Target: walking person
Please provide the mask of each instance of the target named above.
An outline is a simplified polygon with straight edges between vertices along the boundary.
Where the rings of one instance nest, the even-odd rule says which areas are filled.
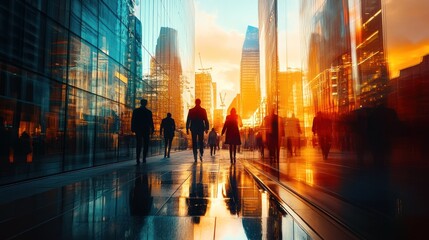
[[[275,113],[275,109],[272,109],[271,113],[264,118],[264,127],[266,130],[266,137],[267,145],[269,152],[270,161],[273,162],[277,163],[279,162],[280,150],[280,142],[284,135],[284,128],[283,119]]]
[[[313,120],[312,131],[314,135],[317,135],[319,145],[320,145],[322,152],[323,158],[325,161],[328,157],[328,154],[331,146],[332,138],[332,122],[330,118],[324,114],[323,114],[319,111]]]
[[[163,119],[162,120],[160,128],[160,135],[163,135],[165,144],[164,158],[170,158],[170,153],[171,149],[172,141],[174,137],[175,129],[175,122],[173,118],[170,116],[172,116],[171,113],[167,113],[167,117]]]
[[[141,106],[133,110],[131,125],[131,130],[135,133],[136,139],[136,159],[137,165],[140,164],[141,149],[143,145],[143,163],[146,163],[146,159],[149,145],[150,137],[154,132],[154,125],[152,116],[152,112],[146,108],[147,103],[147,99],[141,99]]]
[[[216,154],[216,149],[218,145],[218,135],[214,128],[213,127],[209,134],[208,139],[208,144],[210,148],[210,155],[212,156]]]
[[[204,132],[208,133],[209,128],[209,124],[207,116],[207,113],[205,109],[201,107],[201,100],[197,98],[195,101],[196,107],[189,109],[186,124],[186,131],[188,135],[191,129],[192,143],[193,153],[194,157],[194,161],[197,162],[197,148],[199,148],[200,158],[201,163],[204,151]]]
[[[242,122],[240,116],[236,114],[236,109],[232,108],[230,112],[230,115],[227,116],[223,127],[221,135],[226,134],[225,140],[225,144],[229,144],[229,148],[230,160],[231,164],[235,164],[236,162],[236,158],[237,146],[241,145],[241,140],[240,136],[239,127],[242,127]]]
[[[300,135],[302,132],[300,126],[299,119],[295,117],[295,116],[294,112],[291,117],[286,120],[286,136],[287,141],[286,143],[288,154],[289,157],[298,156],[300,149]]]

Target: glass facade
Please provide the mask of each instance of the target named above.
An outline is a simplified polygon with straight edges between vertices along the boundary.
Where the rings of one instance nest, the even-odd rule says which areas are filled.
[[[241,103],[243,103],[241,107],[241,116],[244,120],[250,118],[259,106],[261,101],[260,78],[260,71],[259,66],[260,60],[259,55],[259,33],[258,28],[248,26],[247,28],[245,40],[243,44],[240,69],[240,83]]]
[[[279,69],[278,65],[277,32],[277,0],[271,0],[267,1],[263,0],[259,0],[258,3],[259,38],[260,54],[260,77],[263,90],[262,96],[266,98],[266,105],[267,113],[273,112],[272,110],[277,108],[278,96],[278,88],[277,73]]]
[[[171,0],[162,1],[106,0],[59,0],[55,1],[33,0],[0,1],[0,31],[5,34],[0,35],[0,75],[1,165],[0,185],[67,171],[127,160],[134,156],[134,139],[130,127],[131,113],[143,97],[149,100],[148,108],[153,109],[155,128],[159,130],[159,123],[170,109],[156,108],[158,102],[171,103],[174,109],[185,109],[183,97],[180,90],[194,80],[194,3],[190,0],[179,1]],[[160,136],[155,135],[151,143],[151,155],[158,154],[164,151]],[[167,81],[167,87],[178,89],[174,96],[170,96],[158,85]],[[179,128],[184,123],[182,110],[173,115]],[[174,34],[163,34],[169,44],[159,44],[164,29],[170,29]],[[185,140],[177,133],[174,149],[179,149]]]
[[[195,99],[199,98],[201,101],[201,107],[205,108],[207,112],[207,116],[209,121],[209,125],[213,126],[214,106],[214,99],[217,97],[214,95],[214,91],[213,87],[214,87],[211,74],[207,71],[203,71],[195,74]],[[189,106],[194,106],[195,104],[193,103]],[[188,112],[187,110],[186,113]]]
[[[302,33],[303,70],[306,74],[307,80],[305,86],[312,93],[307,97],[311,98],[311,104],[315,113],[319,111],[335,114],[344,114],[361,107],[367,107],[386,106],[388,90],[388,74],[384,48],[382,9],[380,0],[363,1],[359,0],[342,1],[326,0],[307,0],[301,2],[301,11]]]

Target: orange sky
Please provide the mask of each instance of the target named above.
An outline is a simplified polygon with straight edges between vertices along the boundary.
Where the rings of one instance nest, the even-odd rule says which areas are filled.
[[[387,50],[388,60],[390,69],[391,77],[395,77],[399,74],[399,70],[416,64],[420,63],[423,56],[429,54],[429,29],[428,25],[429,19],[429,1],[425,0],[385,0],[385,27]]]

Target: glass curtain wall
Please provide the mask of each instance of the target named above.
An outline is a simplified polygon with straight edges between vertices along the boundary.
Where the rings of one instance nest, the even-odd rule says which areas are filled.
[[[319,111],[331,114],[345,114],[362,107],[377,107],[386,105],[388,75],[383,35],[382,8],[380,0],[363,1],[357,0],[344,1],[324,0],[306,0],[301,2],[302,41],[303,63],[303,69],[307,76],[307,82],[305,86],[309,91],[314,114]]]
[[[148,109],[154,108],[157,102],[165,102],[184,110],[184,101],[181,90],[194,80],[194,3],[190,0],[179,1],[171,0],[160,1],[110,0],[59,0],[55,1],[33,0],[0,1],[0,31],[4,33],[0,37],[0,185],[67,171],[133,159],[135,152],[135,142],[130,127],[132,110],[139,106],[140,98],[148,98]],[[175,45],[174,51],[163,46],[156,47],[162,28],[175,29],[174,39],[168,40]],[[159,133],[154,135],[151,144],[151,154],[155,155],[164,151]],[[153,109],[156,131],[158,133],[160,119],[165,118],[168,109]],[[169,89],[159,89],[158,82],[167,81],[167,85],[180,91],[172,97],[168,95]],[[182,149],[186,141],[179,137],[172,149]],[[183,121],[183,114],[179,111],[174,117],[179,129]],[[157,60],[157,51],[168,57],[164,61]],[[181,63],[175,65],[169,64],[173,61]]]

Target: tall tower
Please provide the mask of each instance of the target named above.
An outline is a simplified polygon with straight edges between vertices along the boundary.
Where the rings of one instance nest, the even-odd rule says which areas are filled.
[[[156,61],[156,69],[151,70],[156,74],[156,80],[158,88],[158,92],[161,96],[161,98],[157,105],[157,115],[161,117],[165,116],[167,112],[170,112],[175,119],[177,119],[178,123],[183,120],[182,91],[181,79],[182,71],[181,60],[178,52],[177,33],[176,29],[165,27],[161,27],[159,36],[157,41],[155,57],[152,61]]]
[[[385,105],[388,92],[388,74],[384,48],[383,27],[383,15],[381,0],[363,0],[343,1],[327,0],[316,2],[309,0],[304,0],[300,2],[303,44],[303,68],[307,73],[307,81],[303,86],[311,91],[311,100],[314,107],[313,114],[319,111],[333,113],[346,113],[361,107],[372,107]]]
[[[278,16],[277,13],[277,0],[258,0],[258,20],[260,35],[261,59],[260,65],[262,74],[261,75],[262,82],[265,87],[264,97],[266,98],[266,106],[264,106],[267,112],[272,112],[273,109],[277,111],[278,101],[278,81],[277,77],[278,67],[278,50],[277,27]]]
[[[260,84],[260,71],[259,62],[260,58],[259,47],[259,33],[258,28],[248,26],[245,39],[242,50],[240,74],[240,84],[241,102],[246,104],[241,105],[241,115],[243,119],[251,117],[260,104],[261,97]]]
[[[201,107],[205,108],[207,112],[207,113],[210,125],[211,124],[213,123],[214,107],[213,85],[212,81],[212,77],[210,73],[206,71],[202,71],[204,72],[197,73],[195,76],[195,98],[197,98],[201,99]]]
[[[368,0],[359,2],[361,11],[360,15],[362,22],[361,21],[362,26],[356,28],[358,31],[356,41],[357,46],[356,49],[358,65],[360,90],[359,101],[359,106],[384,106],[387,102],[388,89],[387,88],[389,75],[388,77],[387,65],[384,48],[383,25],[383,14],[381,0]]]

